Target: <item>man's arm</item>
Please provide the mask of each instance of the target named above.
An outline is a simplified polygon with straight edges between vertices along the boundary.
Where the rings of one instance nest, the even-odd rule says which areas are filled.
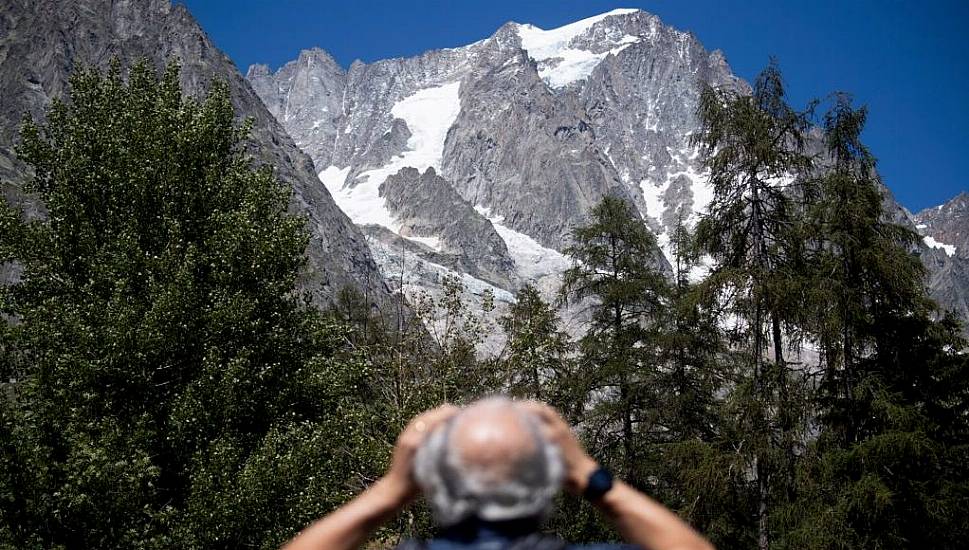
[[[305,529],[286,545],[282,550],[352,550],[362,544],[373,531],[411,501],[418,490],[412,478],[412,463],[415,452],[430,432],[457,412],[457,407],[446,405],[415,417],[401,434],[395,447],[391,466],[386,475],[367,490],[345,505]]]
[[[674,513],[656,501],[620,481],[615,481],[613,487],[595,504],[614,524],[627,541],[649,550],[713,550],[713,546]],[[546,428],[549,439],[560,447],[566,467],[566,489],[577,495],[583,495],[590,475],[599,467],[597,463],[584,450],[567,423],[552,407],[540,402],[528,402],[524,405],[540,418]]]
[[[626,540],[651,550],[713,550],[713,546],[674,513],[656,501],[622,482],[617,480],[612,489],[595,505],[613,521],[616,527]]]

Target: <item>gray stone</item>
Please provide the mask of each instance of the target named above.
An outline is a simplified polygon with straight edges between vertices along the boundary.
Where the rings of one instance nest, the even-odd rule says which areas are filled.
[[[435,253],[425,253],[431,260],[505,289],[514,289],[519,285],[514,262],[510,256],[505,243],[489,221],[457,194],[451,185],[431,167],[422,174],[413,168],[405,168],[389,177],[380,186],[380,193],[401,226],[399,234],[404,237],[428,237],[437,239],[440,244]]]
[[[361,173],[383,166],[407,149],[411,130],[391,112],[396,103],[422,89],[460,81],[460,112],[447,133],[439,173],[465,202],[454,204],[456,218],[464,218],[469,206],[552,249],[561,250],[569,243],[572,228],[585,221],[590,208],[607,194],[631,199],[648,225],[664,244],[678,222],[694,223],[712,194],[690,139],[699,127],[695,114],[701,89],[704,84],[748,94],[751,86],[733,74],[722,51],[707,51],[693,35],[665,25],[656,16],[642,11],[621,10],[600,18],[567,41],[566,47],[596,54],[595,65],[586,76],[556,87],[548,77],[566,65],[562,57],[542,59],[523,49],[522,33],[535,28],[507,22],[490,37],[464,47],[430,51],[414,57],[353,64],[344,72],[320,49],[303,52],[298,59],[272,74],[263,66],[253,66],[249,78],[266,104],[320,167],[350,168],[345,187],[359,186]],[[885,190],[886,219],[914,228],[917,222],[930,225],[938,240],[958,246],[956,258],[921,245],[918,250],[930,271],[930,290],[940,303],[969,317],[965,299],[969,286],[960,258],[969,253],[969,231],[920,213],[918,222]],[[476,264],[481,258],[500,259],[502,254],[468,252],[479,260],[435,259],[461,273],[475,273],[500,286],[515,282],[496,277],[503,270]],[[447,240],[440,237],[444,228],[427,221],[424,212],[401,228],[452,242],[469,242],[480,224],[459,229],[456,224]],[[402,193],[387,207],[408,217],[410,206],[421,209],[427,196]],[[808,153],[823,154],[822,133],[816,128],[808,132]],[[381,257],[391,257],[390,238],[381,231]],[[462,240],[453,233],[470,231]],[[660,268],[669,267],[661,257]],[[425,249],[420,257],[431,258]]]
[[[956,251],[950,256],[944,249],[924,247],[922,255],[923,261],[929,273],[928,284],[932,297],[944,308],[953,312],[964,321],[969,320],[969,192],[963,191],[954,198],[939,206],[926,209],[912,216],[916,228],[922,235],[930,237],[939,243],[954,246]]]

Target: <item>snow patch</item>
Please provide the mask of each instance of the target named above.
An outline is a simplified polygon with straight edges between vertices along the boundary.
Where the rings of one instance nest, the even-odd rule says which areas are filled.
[[[539,74],[552,88],[560,88],[588,77],[599,63],[610,54],[617,54],[630,45],[640,41],[639,37],[628,35],[621,36],[615,42],[615,47],[605,52],[595,53],[583,49],[570,47],[571,42],[591,28],[595,24],[609,16],[635,13],[637,9],[619,9],[588,18],[555,29],[545,30],[529,24],[519,25],[517,31],[522,43],[522,48],[527,51],[530,57],[540,64]]]
[[[692,168],[685,172],[693,183],[692,187],[693,197],[693,212],[691,215],[691,223],[695,223],[699,220],[699,216],[707,211],[714,198],[714,188],[707,175],[695,172]]]
[[[331,166],[319,173],[319,178],[324,185],[331,194],[338,207],[356,224],[374,224],[389,228],[394,232],[398,232],[398,226],[386,206],[383,198],[379,196],[379,185],[383,179],[374,184],[372,179],[351,188],[344,187],[350,167],[342,168]]]
[[[670,176],[663,182],[655,186],[647,180],[643,180],[640,185],[646,204],[646,214],[658,222],[660,222],[662,215],[666,208],[663,197],[670,185],[674,177]]]
[[[402,155],[403,162],[422,171],[431,166],[439,169],[443,153],[445,139],[448,131],[460,113],[460,100],[459,96],[460,82],[454,82],[437,87],[424,89],[396,103],[391,110],[392,115],[405,121],[412,135],[407,144],[411,149]]]
[[[397,102],[390,111],[393,116],[404,120],[412,134],[407,143],[408,150],[392,158],[387,165],[360,174],[361,183],[344,189],[346,173],[337,185],[336,174],[342,169],[330,166],[320,174],[320,179],[331,193],[338,206],[357,224],[377,224],[399,233],[399,226],[385,205],[385,201],[379,194],[379,187],[387,178],[405,167],[414,167],[422,172],[431,166],[439,170],[443,154],[444,143],[447,133],[460,112],[459,82],[452,82],[441,86],[423,89]],[[324,177],[326,173],[330,183]]]
[[[515,262],[519,275],[527,279],[535,280],[544,276],[563,272],[571,267],[571,259],[556,250],[545,247],[526,234],[514,230],[492,220],[495,229],[505,242],[510,255]]]
[[[953,245],[948,245],[940,242],[936,240],[930,236],[924,236],[923,239],[924,243],[931,248],[940,249],[944,250],[948,257],[952,257],[956,251],[956,247]]]
[[[691,268],[687,274],[687,279],[692,283],[698,283],[704,280],[712,271],[715,266],[715,262],[711,256],[707,254],[700,257],[698,263]]]
[[[318,176],[321,181],[330,193],[335,196],[336,193],[340,191],[344,184],[347,176],[350,170],[350,167],[340,168],[331,165],[319,173]]]
[[[466,293],[476,296],[481,296],[487,291],[491,292],[497,302],[515,303],[514,295],[508,291],[465,273],[458,272],[445,266],[405,252],[403,258],[397,256],[398,252],[393,250],[385,244],[375,239],[367,238],[368,243],[378,264],[391,284],[402,285],[405,295],[412,297],[423,291],[427,290],[424,285],[424,280],[442,281],[445,276],[452,276],[460,279]],[[400,261],[405,264],[401,267]]]
[[[669,262],[673,263],[675,255],[670,242],[673,227],[668,227],[663,224],[663,216],[669,207],[664,200],[665,194],[674,181],[681,176],[685,176],[690,182],[690,189],[692,196],[692,207],[689,215],[684,221],[685,226],[693,228],[699,220],[701,215],[705,213],[713,199],[714,195],[713,187],[705,174],[696,171],[693,166],[687,164],[685,169],[668,174],[667,178],[657,185],[647,180],[640,181],[640,188],[643,194],[646,205],[644,216],[654,219],[661,229],[657,236],[657,243]]]
[[[475,209],[490,221],[499,235],[504,241],[511,257],[515,263],[517,273],[524,278],[534,281],[548,275],[558,275],[571,267],[571,261],[569,257],[556,250],[544,246],[531,237],[504,225],[504,216],[492,216],[490,209],[476,204]]]

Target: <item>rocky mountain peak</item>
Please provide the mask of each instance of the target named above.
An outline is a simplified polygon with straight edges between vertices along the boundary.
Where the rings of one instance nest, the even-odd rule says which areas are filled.
[[[322,181],[345,212],[359,225],[377,225],[401,238],[458,240],[428,233],[445,229],[423,221],[430,213],[423,210],[419,235],[407,202],[422,203],[429,172],[440,196],[442,184],[501,235],[517,273],[494,276],[500,269],[484,266],[462,268],[463,273],[491,273],[484,280],[512,292],[519,281],[554,276],[568,263],[559,260],[573,230],[604,195],[622,196],[632,201],[666,246],[674,219],[685,216],[694,221],[711,196],[688,138],[696,126],[694,114],[701,83],[744,87],[731,73],[722,54],[707,52],[692,35],[666,26],[654,15],[636,9],[619,9],[548,30],[527,23],[507,22],[491,36],[463,47],[429,51],[411,58],[352,64],[346,72],[331,68],[328,55],[310,49],[272,74],[261,68],[250,69],[250,82],[273,114],[317,164]],[[372,245],[389,242],[387,232],[368,230]],[[534,258],[547,258],[549,269],[536,269]],[[493,247],[488,262],[501,257],[500,247]],[[391,251],[376,256],[396,262]],[[472,254],[474,261],[486,259],[485,254]],[[388,193],[385,181],[399,192]],[[400,192],[405,183],[411,194]]]
[[[963,191],[957,196],[942,204],[935,207],[925,209],[914,215],[917,230],[923,235],[928,246],[945,251],[948,256],[958,256],[969,260],[969,192]]]
[[[269,66],[265,64],[252,64],[248,69],[246,75],[247,80],[251,80],[256,78],[260,78],[270,76],[272,72]]]
[[[310,69],[316,68],[321,71],[333,71],[344,72],[342,68],[329,52],[318,47],[302,50],[300,53],[296,63],[304,65]]]
[[[562,255],[573,230],[604,195],[629,199],[656,235],[661,250],[670,258],[670,237],[679,221],[695,224],[714,194],[690,138],[697,130],[696,109],[704,84],[749,94],[750,86],[732,73],[723,51],[707,51],[693,34],[665,25],[657,16],[637,9],[618,9],[548,30],[522,22],[507,22],[491,36],[462,47],[432,50],[413,57],[354,63],[346,72],[331,67],[329,56],[312,49],[271,75],[257,70],[250,79],[256,92],[320,169],[320,179],[351,219],[365,228],[379,263],[389,272],[409,259],[419,265],[409,283],[414,288],[433,288],[444,269],[506,297],[524,280],[550,288],[569,262]],[[888,194],[886,204],[893,219],[910,219]],[[938,251],[946,259],[943,249],[928,247],[927,265]],[[471,247],[461,256],[456,242]],[[493,238],[496,233],[504,243],[505,253]],[[469,243],[488,242],[486,251]],[[669,268],[660,255],[658,268]],[[460,255],[444,260],[443,253]]]

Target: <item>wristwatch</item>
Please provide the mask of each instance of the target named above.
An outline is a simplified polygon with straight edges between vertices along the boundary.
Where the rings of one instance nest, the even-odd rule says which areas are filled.
[[[590,474],[586,487],[583,493],[583,497],[590,501],[597,501],[603,497],[606,493],[612,489],[613,485],[613,476],[608,470],[600,466]]]

